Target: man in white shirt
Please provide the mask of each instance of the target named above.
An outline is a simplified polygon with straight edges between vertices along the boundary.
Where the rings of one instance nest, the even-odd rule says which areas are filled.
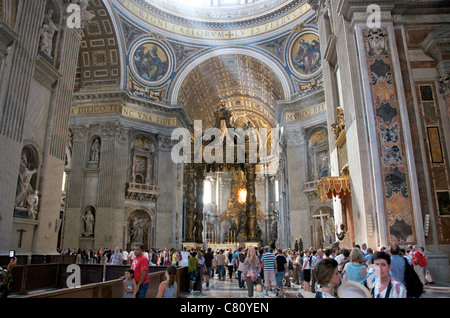
[[[128,252],[125,250],[123,250],[123,259],[122,263],[123,265],[127,265],[128,261]]]
[[[340,253],[335,257],[335,259],[338,263],[339,264],[340,264],[345,256],[343,254],[344,249],[342,249],[338,252]]]

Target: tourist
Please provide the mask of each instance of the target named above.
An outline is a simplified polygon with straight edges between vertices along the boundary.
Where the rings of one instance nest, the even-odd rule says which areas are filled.
[[[284,293],[283,280],[286,272],[287,273],[288,273],[288,269],[286,257],[284,255],[281,248],[280,247],[277,251],[275,266],[276,280],[277,287],[276,296],[279,297],[284,297]]]
[[[361,245],[361,249],[363,252],[365,257],[367,254],[367,245],[366,243],[362,243]]]
[[[202,252],[200,251],[198,251],[197,256],[196,256],[198,260],[198,264],[197,266],[199,275],[198,278],[198,289],[201,293],[202,291],[202,287],[204,274],[206,270],[205,259]]]
[[[178,266],[179,259],[178,258],[178,250],[173,250],[172,252],[171,261],[172,265]]]
[[[134,255],[135,257],[134,253],[134,249],[133,249],[129,252],[128,257],[128,261],[131,265],[133,261],[134,259]]]
[[[264,265],[263,267],[264,263],[262,261],[262,257],[264,253],[264,249],[262,248],[258,250],[260,251],[259,252],[257,256],[261,264],[261,269],[260,276],[262,281],[264,281]]]
[[[134,258],[130,268],[134,270],[134,277],[137,282],[137,288],[138,290],[136,294],[136,298],[145,298],[149,285],[148,273],[149,269],[149,261],[143,254],[144,248],[142,243],[136,243],[134,247]]]
[[[264,249],[264,253],[261,259],[261,263],[262,261],[264,265],[264,283],[265,291],[263,295],[268,296],[269,287],[273,285],[276,289],[275,267],[276,256],[275,258],[275,256],[269,248],[267,245]]]
[[[413,255],[411,259],[412,261],[412,265],[418,276],[423,285],[425,285],[425,274],[427,264],[426,261],[425,257],[423,255],[416,246],[414,246],[412,251],[414,251]]]
[[[237,251],[239,250],[234,250],[233,257],[232,255],[233,259],[233,263],[234,273],[235,279],[238,279],[237,270],[238,265],[237,262],[237,256],[239,252]]]
[[[342,257],[340,260],[336,259],[338,262],[339,266],[339,270],[342,276],[343,269],[345,265],[349,262],[350,262],[350,250],[346,249],[343,249],[342,252]]]
[[[316,279],[317,284],[321,286],[316,292],[315,298],[336,298],[335,293],[335,287],[340,284],[341,276],[338,269],[338,265],[337,261],[331,258],[325,258],[317,263],[314,269],[314,275]]]
[[[135,298],[138,289],[137,288],[137,284],[135,279],[134,278],[134,271],[131,269],[127,269],[126,268],[123,282],[124,290],[123,298]]]
[[[298,263],[300,264],[299,267],[299,280],[300,288],[304,288],[304,272],[302,271],[303,267],[304,261],[305,252],[303,250],[299,252]]]
[[[367,269],[365,265],[364,255],[361,249],[354,247],[350,254],[350,262],[347,262],[344,267],[342,273],[342,281],[344,282],[348,280],[354,281],[364,285],[366,279]]]
[[[255,287],[254,298],[264,298],[263,289],[263,288],[262,284],[257,284]]]
[[[404,285],[405,285],[405,281],[404,277],[405,273],[405,263],[404,259],[400,255],[400,248],[398,244],[394,243],[390,248],[391,254],[390,260],[391,264],[391,276],[398,280]]]
[[[123,250],[122,255],[122,265],[127,265],[128,263],[128,252],[125,250]]]
[[[295,277],[294,276],[294,270],[293,263],[295,255],[294,251],[290,251],[289,249],[287,250],[286,250],[282,253],[285,255],[287,262],[288,270],[287,274],[288,273],[285,277],[285,284],[287,287],[291,287],[291,278]]]
[[[425,284],[434,284],[434,281],[432,277],[430,272],[429,271],[427,263],[428,263],[427,255],[425,254],[424,249],[423,247],[420,247],[419,250],[422,255],[424,258],[425,262],[424,264],[425,266],[423,267],[424,273]]]
[[[222,250],[220,250],[218,255],[216,257],[216,261],[218,274],[219,280],[225,280],[225,267],[226,259],[224,253],[223,255],[224,251]]]
[[[209,289],[210,279],[212,276],[212,271],[214,256],[211,248],[208,248],[207,251],[204,256],[205,262],[205,266],[206,270],[205,275],[206,285],[206,289]]]
[[[243,277],[244,265],[244,264],[246,257],[245,252],[244,254],[243,249],[241,246],[238,250],[238,254],[236,258],[237,264],[237,270],[238,282],[239,288],[245,288],[245,283],[244,285],[245,278]]]
[[[367,252],[365,258],[366,265],[368,266],[372,264],[372,258],[373,252],[372,248],[367,248]]]
[[[314,270],[315,266],[319,261],[323,259],[323,251],[324,250],[320,249],[315,253],[313,255],[311,261],[311,292],[314,293],[315,293],[316,289],[316,279],[314,275]]]
[[[299,252],[295,252],[293,256],[292,264],[293,266],[293,283],[296,284],[300,284],[300,275],[301,263],[298,261],[300,260],[300,256]]]
[[[9,263],[7,266],[6,270],[0,267],[0,299],[6,299],[10,291],[10,287],[12,283],[12,271],[14,267],[16,267],[17,263],[17,259],[18,258],[15,257],[11,258]]]
[[[122,263],[123,258],[123,254],[120,250],[119,247],[116,247],[114,253],[111,255],[110,260],[110,265],[121,265]]]
[[[228,272],[230,280],[231,281],[232,281],[233,271],[234,264],[233,263],[233,255],[230,251],[227,256],[227,264]]]
[[[340,249],[338,253],[334,258],[338,263],[339,266],[341,262],[344,257],[343,252],[344,252],[344,248]]]
[[[165,281],[161,282],[159,286],[157,297],[158,298],[177,298],[178,296],[178,287],[176,281],[177,268],[173,264],[166,269],[165,274]]]
[[[194,285],[198,279],[199,275],[198,266],[198,260],[196,257],[196,252],[192,251],[188,260],[188,272],[190,285],[189,290],[190,294],[194,292]]]
[[[373,254],[372,260],[377,278],[373,284],[373,288],[371,290],[371,294],[373,298],[406,298],[406,289],[404,285],[399,281],[390,275],[390,271],[392,267],[390,257],[388,253],[382,252],[377,252]]]
[[[407,255],[408,257],[408,261],[411,266],[413,266],[412,261],[413,256],[416,251],[416,249],[417,247],[412,245],[408,245]]]
[[[261,273],[261,264],[256,254],[256,249],[252,247],[248,249],[248,254],[244,262],[244,271],[243,273],[246,278],[247,285],[248,291],[248,296],[249,298],[253,297],[253,290],[255,285],[261,284],[260,271]]]
[[[189,266],[188,260],[190,255],[190,254],[187,250],[186,252],[186,247],[184,247],[182,252],[181,253],[181,261],[180,266],[187,266],[185,267]]]
[[[303,260],[302,273],[303,271],[304,279],[304,290],[306,291],[310,291],[310,285],[311,275],[310,270],[311,272],[311,267],[310,262],[311,264],[311,252],[308,250],[306,250]]]

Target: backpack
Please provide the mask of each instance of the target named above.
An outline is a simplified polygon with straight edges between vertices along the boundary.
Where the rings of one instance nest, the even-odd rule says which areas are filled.
[[[423,285],[414,269],[408,262],[406,259],[404,259],[405,263],[405,273],[404,275],[405,285],[407,292],[407,297],[410,298],[416,297],[417,299],[422,294],[424,290]]]

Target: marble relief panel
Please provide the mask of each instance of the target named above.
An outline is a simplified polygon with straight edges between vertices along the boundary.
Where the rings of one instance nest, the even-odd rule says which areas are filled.
[[[414,219],[411,198],[409,192],[409,183],[408,168],[406,160],[403,137],[401,133],[402,127],[393,71],[393,63],[389,49],[389,40],[386,28],[375,30],[364,30],[363,32],[371,91],[380,158],[381,178],[384,185],[384,207],[386,219],[388,245],[397,242],[404,244],[415,242]]]

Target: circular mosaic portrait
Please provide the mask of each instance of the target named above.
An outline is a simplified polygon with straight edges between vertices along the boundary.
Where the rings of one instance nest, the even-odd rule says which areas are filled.
[[[321,57],[319,40],[318,36],[314,33],[310,32],[300,34],[297,38],[295,38],[291,45],[291,58],[289,59],[290,65],[294,73],[303,78],[308,77],[312,77],[316,75],[320,72],[321,68]]]
[[[146,40],[137,44],[132,51],[130,56],[132,59],[132,71],[138,78],[151,85],[156,85],[160,84],[166,80],[170,73],[171,64],[170,57],[168,50],[157,42]]]

